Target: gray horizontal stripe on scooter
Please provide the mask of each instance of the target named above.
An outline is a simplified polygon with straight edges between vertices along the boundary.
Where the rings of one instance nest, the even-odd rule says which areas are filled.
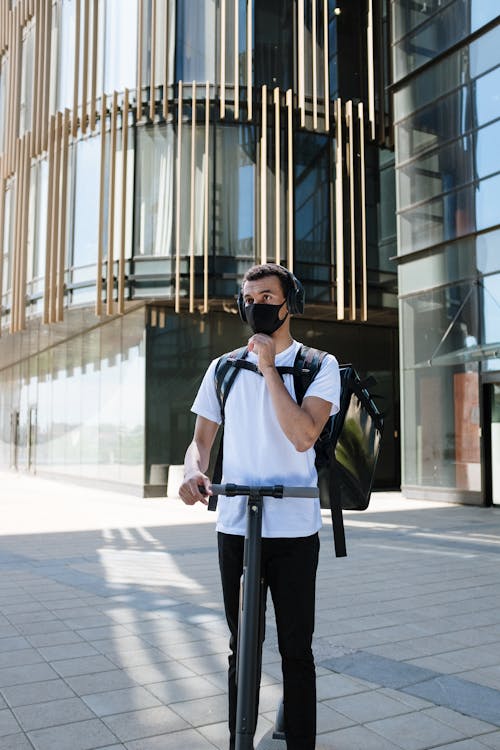
[[[500,726],[500,691],[467,680],[373,654],[363,651],[358,651],[352,654],[332,658],[321,661],[320,665],[335,672],[345,674],[365,680],[418,697],[497,726]]]

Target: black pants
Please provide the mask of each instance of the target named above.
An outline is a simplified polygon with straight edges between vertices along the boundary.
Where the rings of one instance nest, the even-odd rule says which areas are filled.
[[[319,550],[319,540],[318,533],[308,537],[294,538],[263,538],[262,543],[262,555],[261,576],[264,582],[265,592],[270,589],[275,611],[279,648],[282,661],[286,739],[288,750],[314,750],[316,733],[316,679],[312,645],[314,626],[315,596],[315,584]],[[240,581],[243,565],[244,537],[218,533],[219,560],[226,617],[230,632],[230,650],[228,675],[230,747],[234,748],[236,719],[236,660]]]

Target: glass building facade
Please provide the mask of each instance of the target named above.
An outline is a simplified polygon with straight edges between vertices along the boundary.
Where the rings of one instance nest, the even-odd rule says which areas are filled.
[[[500,185],[500,17],[498,3],[485,0],[457,0],[419,4],[395,0],[392,4],[393,99],[394,113],[400,314],[402,420],[402,483],[405,494],[475,503],[500,503],[499,385],[500,381],[500,203],[497,196]]]
[[[495,131],[498,106],[498,18],[492,1],[410,3],[385,0],[179,0],[3,0],[0,9],[0,466],[126,488],[145,495],[161,492],[172,468],[180,465],[194,425],[189,406],[209,360],[240,345],[248,334],[237,318],[235,296],[242,273],[254,262],[278,261],[294,271],[306,288],[306,315],[293,321],[297,339],[333,352],[340,361],[353,363],[361,375],[374,374],[386,423],[376,487],[400,487],[402,469],[405,493],[438,491],[458,500],[488,501],[495,481],[493,451],[485,452],[485,434],[494,447],[498,417],[498,270],[495,235],[500,228],[495,198]],[[399,376],[398,279],[401,353],[401,385]],[[401,454],[400,393],[404,404]]]

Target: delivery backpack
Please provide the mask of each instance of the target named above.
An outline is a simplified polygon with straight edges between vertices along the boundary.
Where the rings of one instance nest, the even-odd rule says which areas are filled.
[[[346,556],[346,546],[342,510],[364,510],[368,507],[380,446],[383,429],[383,418],[367,388],[375,383],[373,377],[362,382],[352,364],[340,365],[341,390],[339,411],[329,418],[321,434],[315,444],[317,473],[321,507],[331,510],[336,557]],[[306,391],[318,372],[327,353],[301,344],[292,367],[277,367],[279,374],[293,374],[296,400],[300,406]],[[215,384],[224,426],[224,408],[230,389],[240,369],[247,369],[261,375],[256,364],[247,361],[248,347],[243,347],[235,351],[221,356],[215,369]],[[222,438],[214,471],[213,483],[219,483],[222,475]],[[217,502],[215,498],[210,498],[209,510],[215,510]]]

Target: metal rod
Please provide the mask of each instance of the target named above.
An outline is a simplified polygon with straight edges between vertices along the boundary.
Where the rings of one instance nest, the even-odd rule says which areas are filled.
[[[76,2],[75,12],[76,16],[75,21],[75,38],[74,61],[73,97],[73,121],[72,134],[74,138],[76,137],[78,128],[78,117],[79,95],[79,75],[80,53],[80,37],[81,15],[81,2]]]
[[[365,171],[365,145],[364,140],[365,136],[364,121],[364,112],[363,103],[359,101],[358,106],[359,140],[360,148],[360,163],[359,167],[360,175],[360,200],[361,222],[361,262],[362,280],[361,303],[361,319],[364,323],[368,320],[367,281],[367,244],[366,221],[366,194]]]
[[[103,239],[104,217],[106,159],[105,161],[106,147],[106,119],[107,115],[106,104],[106,96],[103,92],[101,102],[100,128],[101,126],[100,141],[101,152],[100,155],[100,176],[99,199],[98,237],[97,250],[96,289],[95,312],[98,317],[102,315],[103,264]]]
[[[275,135],[275,260],[276,264],[280,265],[281,253],[280,241],[281,237],[281,207],[280,196],[281,184],[280,177],[281,173],[280,152],[280,88],[276,87],[273,93],[275,115],[274,119]]]
[[[180,312],[180,205],[181,183],[182,134],[183,81],[178,81],[178,102],[177,125],[177,147],[176,192],[176,227],[175,270],[175,312]]]
[[[112,99],[111,120],[110,149],[110,171],[109,184],[108,207],[108,227],[107,272],[106,311],[108,315],[114,314],[114,252],[115,230],[115,194],[116,172],[116,156],[118,93],[115,89]]]
[[[239,0],[234,0],[234,118],[239,120]]]
[[[226,64],[226,0],[220,0],[220,28],[221,30],[220,37],[220,115],[221,120],[225,118],[225,110]]]
[[[330,97],[329,66],[329,25],[328,0],[323,0],[323,22],[324,26],[323,30],[324,38],[324,106],[325,130],[327,133],[330,129]]]
[[[311,0],[312,6],[312,77],[313,111],[313,130],[317,130],[318,123],[317,88],[318,83],[317,76],[317,0]]]
[[[208,228],[209,205],[209,166],[210,162],[209,153],[209,129],[210,107],[210,86],[207,80],[205,91],[205,138],[204,161],[204,297],[203,312],[208,313],[208,245],[209,235]]]
[[[335,102],[336,154],[335,190],[336,242],[336,279],[337,301],[337,319],[343,320],[345,316],[344,307],[345,307],[344,296],[344,251],[343,244],[344,240],[343,235],[343,160],[342,117],[342,102],[339,97]]]
[[[300,126],[305,128],[305,42],[304,38],[305,34],[304,23],[305,25],[304,12],[304,0],[298,0],[297,4],[298,24],[298,107],[300,115]]]
[[[194,312],[194,266],[195,262],[194,253],[194,245],[195,239],[194,235],[195,215],[195,200],[196,196],[195,189],[195,174],[196,118],[196,84],[193,80],[192,87],[192,106],[191,129],[191,148],[190,171],[190,222],[189,245],[189,256],[190,260],[189,273],[189,313]]]
[[[347,150],[347,166],[349,185],[349,206],[350,230],[350,319],[355,321],[356,317],[356,238],[355,215],[355,186],[354,163],[354,140],[353,111],[352,102],[350,99],[346,104],[345,112],[347,132],[346,146]]]
[[[125,88],[122,115],[122,179],[121,202],[121,224],[120,249],[118,271],[118,313],[123,314],[125,310],[125,265],[126,231],[127,203],[127,179],[128,157],[128,134],[129,104],[129,90]]]
[[[287,266],[289,271],[293,273],[294,261],[294,174],[293,149],[293,93],[290,88],[286,93],[287,123],[287,156],[288,160],[287,167],[287,259]]]
[[[157,11],[156,0],[151,0],[151,35],[150,72],[150,86],[149,99],[150,109],[149,116],[152,121],[154,121],[155,113],[155,88],[156,66],[156,40],[157,34],[156,23]]]
[[[260,155],[260,217],[261,263],[267,263],[267,85],[263,84],[261,89],[262,93],[261,124]]]
[[[60,225],[58,249],[58,269],[56,289],[57,289],[56,306],[56,321],[63,321],[64,293],[64,280],[66,249],[66,233],[68,168],[69,134],[71,125],[69,109],[65,109],[62,127],[62,156],[61,173],[62,171]]]
[[[246,66],[247,100],[247,120],[251,121],[253,117],[253,91],[252,68],[252,56],[253,44],[252,39],[253,35],[252,30],[252,19],[253,15],[252,6],[252,0],[247,0],[246,7],[246,43],[247,47],[246,52]]]

